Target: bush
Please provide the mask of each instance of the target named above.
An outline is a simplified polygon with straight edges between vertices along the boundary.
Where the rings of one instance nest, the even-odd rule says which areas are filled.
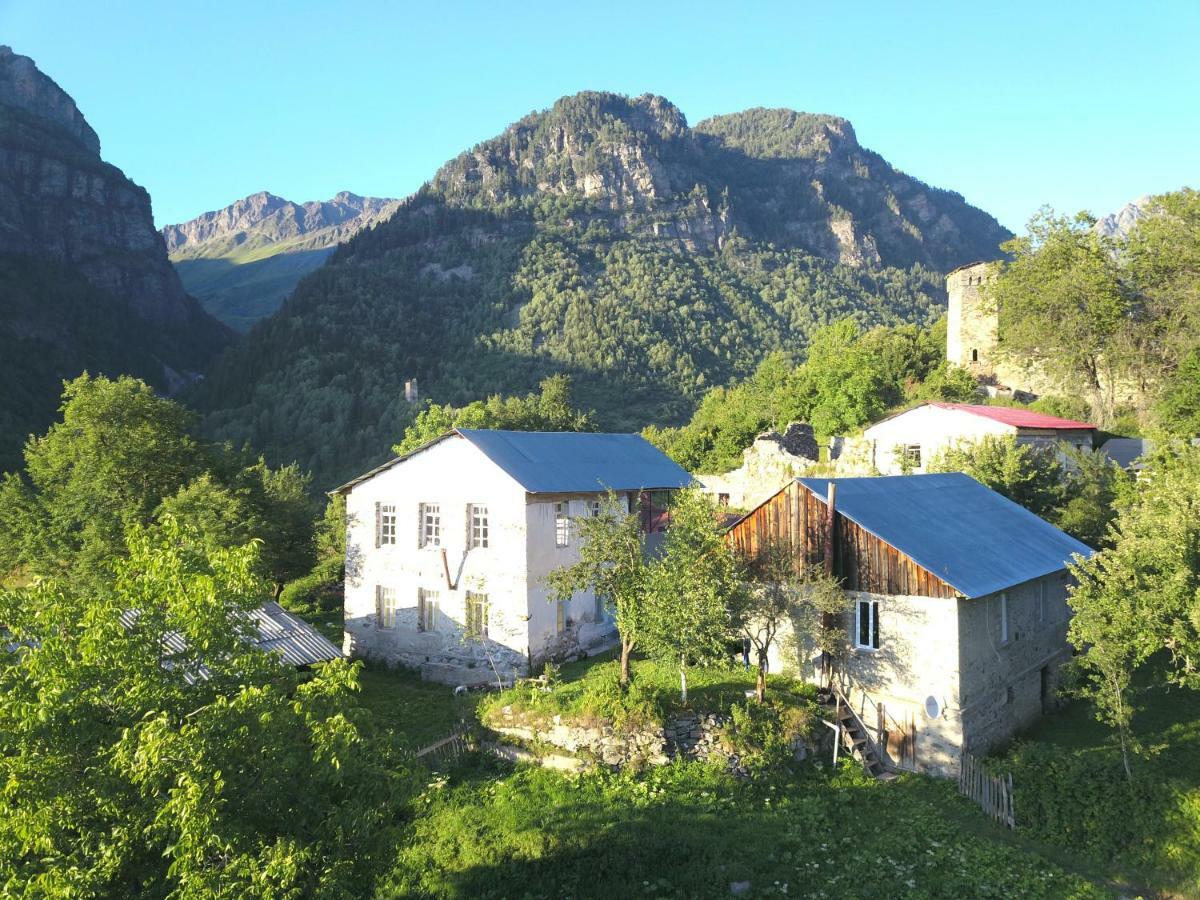
[[[751,700],[730,707],[731,720],[723,736],[728,747],[739,755],[742,765],[752,770],[759,770],[787,764],[795,759],[795,751],[798,741],[813,743],[812,727],[818,723],[816,701],[779,695],[778,691],[761,704]]]

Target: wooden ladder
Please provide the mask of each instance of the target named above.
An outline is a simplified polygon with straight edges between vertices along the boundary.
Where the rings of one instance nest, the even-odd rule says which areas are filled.
[[[835,716],[845,734],[852,753],[857,753],[865,771],[875,779],[888,780],[895,777],[888,769],[871,739],[863,722],[839,691],[835,689],[832,698],[836,706]]]

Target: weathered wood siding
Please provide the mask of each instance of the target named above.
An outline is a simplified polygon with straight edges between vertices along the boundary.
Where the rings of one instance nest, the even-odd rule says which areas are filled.
[[[836,541],[834,559],[834,575],[841,579],[844,589],[882,594],[954,598],[957,594],[955,589],[899,551],[839,514],[835,523]],[[803,562],[812,565],[823,563],[827,539],[826,502],[798,482],[792,482],[732,527],[726,535],[726,540],[749,558],[754,558],[763,547],[779,542],[788,543]]]

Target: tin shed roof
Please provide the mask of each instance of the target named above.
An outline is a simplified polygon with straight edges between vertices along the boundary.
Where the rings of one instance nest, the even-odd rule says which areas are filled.
[[[586,493],[606,490],[673,489],[686,487],[692,480],[691,475],[638,434],[559,432],[536,432],[460,429],[456,432],[479,449],[530,493]]]
[[[1089,558],[1095,551],[1027,510],[962,473],[835,479],[837,487],[835,505],[838,512],[907,556],[967,597],[981,597],[1064,569],[1075,553]],[[824,499],[828,493],[829,479],[799,478],[800,484]]]

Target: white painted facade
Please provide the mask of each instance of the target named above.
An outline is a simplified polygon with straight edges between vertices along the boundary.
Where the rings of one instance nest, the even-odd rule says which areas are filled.
[[[346,487],[347,537],[344,650],[350,656],[375,658],[416,668],[427,678],[454,684],[483,682],[526,672],[531,663],[609,644],[616,635],[608,613],[599,608],[591,592],[582,592],[560,605],[549,601],[544,579],[552,570],[578,561],[578,533],[573,521],[568,524],[567,546],[560,546],[559,509],[572,519],[588,515],[601,494],[553,495],[531,494],[471,442],[453,434]],[[439,519],[435,541],[425,534],[424,514],[436,506]],[[486,610],[486,638],[476,635],[480,603]],[[486,509],[487,546],[480,546],[480,508]],[[477,619],[467,627],[473,601]]]
[[[924,473],[930,460],[949,447],[974,443],[987,436],[1015,436],[1019,442],[1049,447],[1064,442],[1080,448],[1091,448],[1093,431],[1078,429],[1028,428],[1008,424],[960,409],[923,405],[880,421],[864,430],[863,439],[868,442],[873,468],[882,474]]]

